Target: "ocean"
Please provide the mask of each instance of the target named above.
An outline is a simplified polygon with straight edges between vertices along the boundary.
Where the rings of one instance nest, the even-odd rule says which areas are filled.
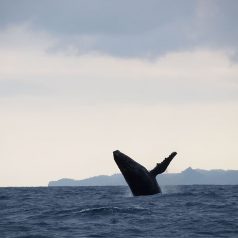
[[[129,188],[125,186],[105,187],[43,187],[21,188],[0,188],[0,238],[53,238],[96,237],[204,237],[238,237],[238,186],[212,186],[195,185],[191,186],[172,186],[162,187],[163,194],[148,196],[133,197],[130,192]]]

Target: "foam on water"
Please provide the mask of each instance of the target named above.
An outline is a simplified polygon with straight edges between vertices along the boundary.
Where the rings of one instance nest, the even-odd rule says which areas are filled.
[[[162,194],[172,194],[176,193],[175,194],[179,193],[183,193],[183,189],[182,191],[181,186],[161,186]]]

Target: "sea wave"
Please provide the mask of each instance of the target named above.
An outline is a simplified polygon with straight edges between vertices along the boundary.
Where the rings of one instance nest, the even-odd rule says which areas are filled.
[[[128,192],[128,187],[99,187],[45,188],[0,188],[0,238],[35,237],[41,238],[90,237],[206,237],[238,237],[238,186],[168,186],[162,189],[163,193],[157,195],[134,197],[127,196]]]

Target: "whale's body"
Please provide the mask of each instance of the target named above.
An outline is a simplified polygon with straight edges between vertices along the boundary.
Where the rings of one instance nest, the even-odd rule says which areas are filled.
[[[124,154],[117,150],[113,152],[114,159],[130,188],[134,196],[147,195],[151,195],[156,194],[161,192],[161,190],[157,182],[156,177],[159,174],[163,173],[177,153],[173,152],[169,157],[164,159],[164,161],[156,165],[156,166],[153,170],[149,171],[146,168],[135,161],[128,156]]]

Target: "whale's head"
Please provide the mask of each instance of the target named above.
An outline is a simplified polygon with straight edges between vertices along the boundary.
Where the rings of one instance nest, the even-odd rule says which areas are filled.
[[[118,167],[124,176],[128,174],[133,174],[135,173],[135,169],[139,166],[142,166],[128,156],[122,153],[118,150],[117,150],[113,152],[114,159]]]

